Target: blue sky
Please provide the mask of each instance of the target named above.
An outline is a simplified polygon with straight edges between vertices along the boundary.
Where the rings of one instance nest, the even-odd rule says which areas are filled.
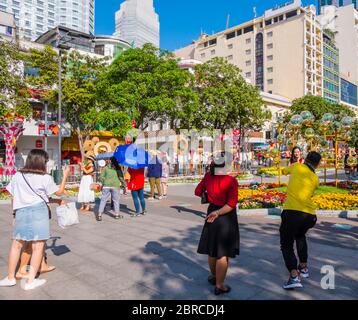
[[[160,18],[161,48],[169,50],[175,50],[191,43],[191,41],[197,39],[201,30],[209,34],[225,29],[228,14],[230,14],[230,22],[229,26],[233,26],[253,18],[253,7],[256,7],[257,15],[262,15],[264,11],[277,5],[281,5],[290,0],[154,0],[156,10]],[[120,5],[125,0],[96,0],[96,34],[112,34],[114,30],[115,20],[115,12],[119,9]],[[316,4],[317,0],[303,0],[303,5],[312,4]]]

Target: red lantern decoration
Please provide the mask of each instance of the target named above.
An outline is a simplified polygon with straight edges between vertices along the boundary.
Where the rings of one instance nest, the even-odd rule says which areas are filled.
[[[136,121],[134,120],[132,120],[131,125],[132,123],[132,128],[136,128]]]

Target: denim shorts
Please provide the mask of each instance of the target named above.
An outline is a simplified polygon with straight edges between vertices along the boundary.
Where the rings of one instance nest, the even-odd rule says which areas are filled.
[[[48,210],[47,205],[43,202],[27,207],[16,210],[16,214],[15,223],[13,231],[13,239],[16,240],[31,241],[48,240],[50,237],[50,223]]]

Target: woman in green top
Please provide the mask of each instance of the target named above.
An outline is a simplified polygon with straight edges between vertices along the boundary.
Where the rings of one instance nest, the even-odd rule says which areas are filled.
[[[113,216],[117,219],[124,217],[120,214],[120,202],[119,204],[120,196],[120,182],[117,171],[115,166],[114,159],[111,160],[107,162],[107,164],[101,172],[99,178],[99,180],[102,185],[102,195],[101,199],[98,213],[97,217],[97,221],[102,221],[102,215],[104,211],[107,202],[111,196],[114,206],[115,215]]]

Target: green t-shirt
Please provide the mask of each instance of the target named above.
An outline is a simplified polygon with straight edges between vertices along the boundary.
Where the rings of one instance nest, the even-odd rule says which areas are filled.
[[[109,167],[105,167],[100,174],[99,181],[102,183],[103,187],[108,187],[119,188],[120,186],[120,181],[118,177],[117,171],[114,169]]]

